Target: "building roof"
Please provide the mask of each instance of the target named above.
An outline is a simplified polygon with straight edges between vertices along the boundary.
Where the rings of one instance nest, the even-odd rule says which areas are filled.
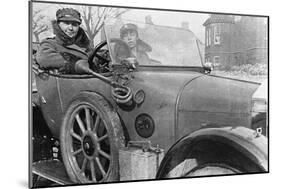
[[[206,26],[212,23],[235,23],[234,20],[234,18],[228,15],[212,14],[203,24],[203,26]]]

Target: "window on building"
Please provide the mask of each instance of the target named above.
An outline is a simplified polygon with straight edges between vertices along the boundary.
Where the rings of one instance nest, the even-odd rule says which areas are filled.
[[[208,29],[206,27],[205,40],[205,45],[208,46]]]
[[[214,66],[218,66],[220,63],[220,57],[218,56],[214,56],[214,62],[213,60]]]
[[[206,45],[207,47],[211,45],[211,29],[209,26],[206,30]]]
[[[215,25],[214,28],[214,44],[216,45],[220,44],[221,40],[221,29],[220,25]]]
[[[208,33],[208,46],[212,45],[211,44],[211,28],[209,28]]]

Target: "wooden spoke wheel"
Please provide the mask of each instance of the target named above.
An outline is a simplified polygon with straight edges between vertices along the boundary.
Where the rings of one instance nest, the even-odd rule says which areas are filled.
[[[118,180],[119,171],[118,162],[118,151],[120,147],[124,146],[124,139],[119,118],[117,114],[107,102],[99,95],[88,93],[83,93],[75,99],[68,109],[64,118],[60,136],[63,160],[68,174],[71,180],[75,182],[86,183],[91,183],[109,181],[114,181]]]

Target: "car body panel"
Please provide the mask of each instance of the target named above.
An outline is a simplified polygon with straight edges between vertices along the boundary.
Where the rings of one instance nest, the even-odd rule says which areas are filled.
[[[186,133],[190,133],[198,129],[198,128],[209,127],[235,126],[242,125],[250,128],[251,124],[251,99],[253,94],[259,85],[257,83],[253,83],[237,80],[214,76],[206,75],[186,84],[181,91],[177,106],[177,116],[176,135],[178,139],[185,135]]]
[[[52,133],[56,133],[57,128],[57,124],[60,123],[63,116],[62,106],[61,105],[61,101],[58,88],[58,78],[45,74],[41,74],[38,76],[37,74],[36,79],[36,83],[38,91],[39,97],[39,104],[44,117]]]
[[[78,96],[81,92],[86,91],[92,91],[101,95],[106,99],[110,99],[110,90],[111,90],[110,86],[106,84],[102,81],[97,78],[80,79],[68,78],[59,78],[58,82],[59,88],[59,92],[61,97],[62,111],[66,112],[68,107],[76,96]],[[57,124],[56,136],[59,136],[59,131],[62,120],[62,117],[59,122]]]
[[[145,93],[145,99],[143,103],[139,106],[137,106],[131,110],[127,111],[120,108],[118,110],[119,115],[125,124],[128,130],[131,140],[141,141],[146,140],[151,141],[153,145],[158,145],[162,148],[166,150],[176,141],[175,134],[175,111],[176,99],[179,91],[182,85],[187,82],[195,78],[202,76],[202,73],[181,71],[176,71],[169,69],[164,70],[163,68],[161,69],[153,68],[149,71],[146,70],[134,72],[133,74],[134,79],[130,82],[129,86],[135,91],[142,89]],[[151,137],[147,138],[143,138],[136,133],[135,128],[135,121],[136,117],[143,113],[150,115],[154,121],[155,127],[154,133]]]
[[[168,150],[179,138],[203,127],[218,126],[243,125],[249,127],[251,122],[250,107],[250,103],[251,97],[258,85],[254,83],[245,82],[223,78],[214,77],[197,71],[186,69],[175,69],[168,67],[159,67],[155,66],[149,67],[142,66],[131,73],[132,77],[127,86],[131,88],[134,93],[140,89],[144,91],[145,95],[145,99],[142,104],[129,107],[120,106],[111,98],[111,86],[97,78],[78,79],[72,78],[55,78],[51,76],[48,80],[41,81],[41,85],[48,86],[52,85],[53,89],[49,90],[41,91],[41,95],[48,101],[52,97],[52,103],[43,104],[42,109],[45,113],[47,121],[51,124],[50,128],[56,137],[59,137],[60,126],[65,112],[73,99],[80,93],[84,91],[88,91],[100,94],[115,108],[128,132],[130,140],[137,141],[150,140],[154,146],[158,144],[163,149]],[[148,138],[144,138],[138,135],[135,129],[135,123],[136,117],[143,113],[150,115],[154,121],[155,127],[154,133]],[[112,77],[107,78],[112,80]]]
[[[115,103],[111,97],[111,86],[102,81],[97,78],[82,79],[60,78],[54,78],[50,79],[48,85],[53,85],[55,80],[55,85],[56,87],[51,90],[43,91],[42,96],[51,96],[56,104],[47,103],[46,105],[50,109],[54,108],[54,105],[60,104],[59,109],[53,109],[54,110],[52,119],[55,120],[54,126],[50,127],[56,137],[59,136],[60,127],[64,113],[71,102],[77,95],[83,91],[89,91],[97,93],[101,95],[106,99],[114,106],[117,112],[124,123],[129,133],[131,140],[150,140],[153,144],[158,144],[163,148],[167,149],[175,141],[174,128],[174,122],[176,98],[182,85],[196,77],[202,76],[202,73],[181,71],[174,71],[167,68],[165,72],[162,68],[158,69],[153,67],[151,72],[146,69],[142,71],[132,72],[133,78],[128,85],[134,92],[141,89],[145,92],[145,101],[139,106],[135,106],[132,108],[128,109],[120,107]],[[138,135],[135,130],[135,118],[142,113],[148,114],[153,118],[155,125],[155,130],[153,135],[146,139],[143,138]],[[43,108],[44,113],[47,114],[47,108]],[[56,114],[57,110],[61,113]],[[48,81],[44,81],[45,84]]]

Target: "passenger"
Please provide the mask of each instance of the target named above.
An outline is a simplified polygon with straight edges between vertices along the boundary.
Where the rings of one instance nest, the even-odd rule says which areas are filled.
[[[139,38],[137,25],[129,23],[124,25],[123,25],[120,30],[120,38],[127,43],[131,51],[131,57],[135,57],[137,60],[139,64],[149,64],[150,62],[149,56],[148,56],[147,52],[151,52],[152,50],[151,46],[149,45]]]
[[[80,27],[81,21],[80,13],[76,10],[72,8],[65,8],[57,10],[56,15],[56,20],[52,21],[53,31],[55,37],[46,39],[42,41],[38,50],[35,57],[37,62],[42,69],[53,70],[55,69],[62,73],[71,74],[80,74],[89,73],[88,57],[91,52],[90,41],[87,36],[83,29]]]

